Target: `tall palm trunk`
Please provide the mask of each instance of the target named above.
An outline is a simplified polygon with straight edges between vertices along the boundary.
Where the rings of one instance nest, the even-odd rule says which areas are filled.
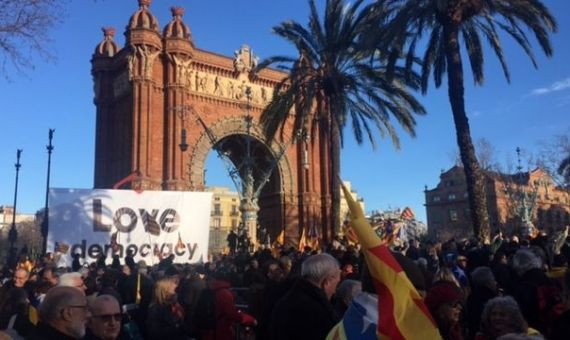
[[[331,122],[331,132],[330,136],[331,140],[330,145],[330,159],[331,185],[332,207],[332,219],[329,240],[332,242],[333,237],[338,234],[340,227],[340,188],[341,184],[340,175],[340,161],[341,147],[340,128],[334,119]]]
[[[470,133],[469,123],[465,112],[464,91],[464,83],[462,65],[459,44],[458,26],[451,23],[444,26],[445,51],[446,55],[448,78],[448,93],[453,115],[456,130],[457,142],[466,177],[468,195],[474,234],[479,240],[484,241],[489,239],[490,235],[490,227],[487,206],[484,178],[480,169],[476,156]]]

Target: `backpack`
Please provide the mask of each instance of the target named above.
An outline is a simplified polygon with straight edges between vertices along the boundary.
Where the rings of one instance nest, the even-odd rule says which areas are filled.
[[[209,288],[205,288],[201,293],[198,299],[194,313],[194,325],[197,330],[215,330],[217,321],[216,310],[215,295],[216,295],[215,291]]]

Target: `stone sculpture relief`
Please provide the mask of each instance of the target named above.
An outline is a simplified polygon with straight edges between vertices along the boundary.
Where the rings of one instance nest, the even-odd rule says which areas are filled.
[[[170,56],[174,62],[176,69],[176,83],[184,85],[189,85],[191,80],[193,71],[190,67],[192,61],[191,59],[185,60],[175,55]]]
[[[249,72],[258,65],[259,57],[255,56],[252,51],[248,45],[244,44],[240,49],[234,52],[235,57],[234,60],[234,66],[237,72],[242,73]]]
[[[152,48],[150,48],[145,45],[135,46],[135,53],[140,56],[140,62],[142,66],[141,75],[147,78],[152,78],[152,69],[155,58],[159,55],[161,51],[159,50],[152,51]]]
[[[250,99],[253,104],[267,104],[271,97],[272,90],[269,88],[252,84],[244,80],[238,80],[193,70],[188,67],[185,70],[185,75],[181,77],[186,81],[185,85],[191,90],[197,92],[232,100],[238,100],[243,101],[247,100],[246,93],[247,88],[251,88]],[[181,72],[178,68],[176,72]]]

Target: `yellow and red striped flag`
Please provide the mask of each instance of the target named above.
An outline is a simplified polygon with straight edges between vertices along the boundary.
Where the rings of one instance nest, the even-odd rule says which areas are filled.
[[[307,229],[303,228],[302,235],[299,242],[298,250],[301,252],[302,252],[307,244],[306,235],[306,230]]]
[[[346,187],[342,186],[351,214],[351,225],[355,232],[362,247],[363,252],[378,295],[378,312],[379,316],[377,332],[378,339],[405,340],[442,339],[438,329],[430,313],[419,294],[397,261],[376,234],[365,217],[360,206],[355,202]]]
[[[280,244],[280,245],[284,245],[285,241],[285,231],[283,228],[280,233],[276,239],[276,242]]]

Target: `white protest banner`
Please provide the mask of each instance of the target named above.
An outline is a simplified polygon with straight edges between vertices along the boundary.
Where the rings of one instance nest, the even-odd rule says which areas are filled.
[[[133,190],[83,189],[49,189],[49,229],[47,250],[53,252],[57,250],[65,255],[65,262],[71,265],[71,254],[79,254],[81,258],[88,262],[94,262],[103,252],[110,260],[111,254],[119,255],[121,259],[129,252],[133,253],[135,261],[144,260],[149,265],[155,264],[161,259],[173,254],[175,263],[193,263],[201,261],[207,261],[208,255],[209,228],[212,193],[167,191],[145,191],[138,193]]]

